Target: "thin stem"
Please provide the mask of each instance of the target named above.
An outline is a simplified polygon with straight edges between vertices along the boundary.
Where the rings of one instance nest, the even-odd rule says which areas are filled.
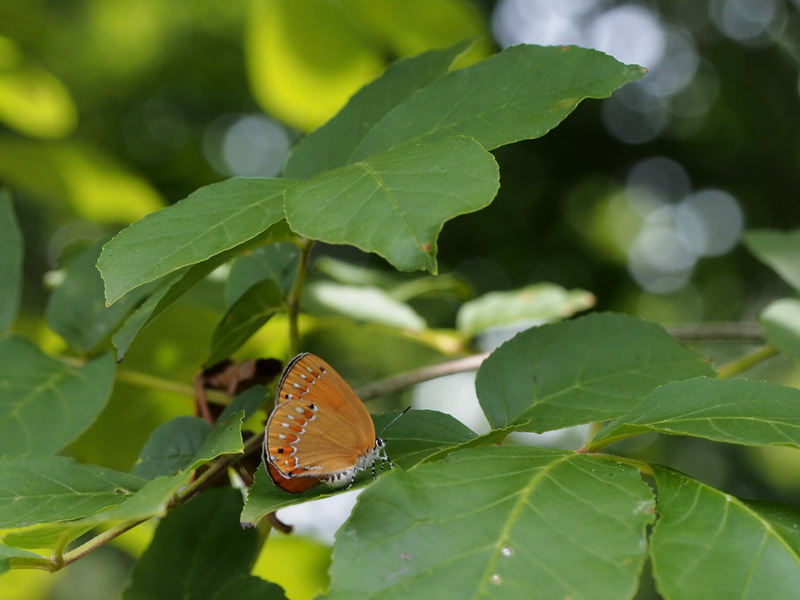
[[[770,345],[765,345],[746,355],[721,366],[718,370],[718,378],[723,379],[731,378],[754,367],[779,353],[778,349]]]
[[[310,253],[313,246],[313,240],[303,239],[301,245],[301,253],[296,272],[294,282],[287,301],[289,312],[290,355],[295,355],[299,352],[300,344],[299,326],[298,321],[300,309],[300,299],[305,281]]]
[[[645,462],[617,455],[597,453],[592,453],[592,456],[598,458],[615,462],[626,464],[634,467],[642,473],[651,476],[655,476],[651,465]]]
[[[142,519],[134,521],[123,523],[111,528],[100,534],[73,550],[64,554],[62,560],[57,564],[58,568],[62,568],[74,562],[126,532],[146,521],[148,519]]]
[[[381,396],[390,395],[426,381],[452,374],[477,370],[489,354],[477,354],[474,355],[422,368],[414,371],[380,380],[358,388],[357,393],[364,402]]]

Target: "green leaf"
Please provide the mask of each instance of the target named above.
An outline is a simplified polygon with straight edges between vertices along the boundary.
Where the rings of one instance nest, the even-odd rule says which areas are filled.
[[[430,590],[447,590],[446,597],[467,598],[530,599],[535,588],[534,597],[602,600],[628,598],[634,594],[645,557],[647,525],[653,521],[653,496],[635,468],[600,458],[547,449],[509,446],[467,450],[451,454],[445,462],[423,464],[409,472],[395,471],[362,494],[351,517],[337,535],[331,570],[330,598],[390,599],[430,597]]]
[[[287,295],[293,283],[300,254],[299,248],[295,244],[287,243],[276,243],[260,247],[234,260],[225,286],[225,303],[229,308],[249,289],[254,285],[265,279],[271,279],[277,282],[284,295]]]
[[[335,117],[303,139],[293,148],[285,170],[286,176],[299,179],[309,177],[323,171],[340,167],[350,163],[356,148],[366,134],[390,111],[421,89],[443,76],[456,58],[468,48],[470,42],[463,42],[450,48],[432,51],[393,63],[382,76],[359,90]]]
[[[179,416],[165,423],[154,430],[141,452],[138,460],[132,471],[136,475],[149,479],[173,474],[185,468],[198,451],[211,430],[211,425],[202,418],[191,416]]]
[[[286,308],[282,291],[273,279],[265,279],[255,284],[240,297],[228,310],[214,332],[209,356],[206,361],[206,365],[214,365],[229,357],[235,352],[273,316]]]
[[[193,470],[219,456],[226,454],[243,453],[243,443],[241,433],[241,428],[245,412],[239,411],[213,428],[197,451],[188,469]]]
[[[0,334],[10,330],[18,314],[22,291],[23,239],[14,212],[9,191],[2,189],[0,193],[0,283]]]
[[[714,374],[704,359],[683,347],[656,324],[621,315],[600,313],[565,322],[545,325],[522,332],[496,350],[483,364],[477,373],[476,390],[481,406],[493,428],[517,425],[519,430],[541,432],[584,423],[617,418],[635,406],[657,387],[672,381]]]
[[[105,305],[102,280],[95,266],[104,241],[100,241],[86,248],[71,260],[64,271],[64,279],[50,295],[45,314],[49,325],[73,347],[84,353],[88,353],[102,344],[122,323],[128,316],[153,290],[154,286],[144,286],[129,294],[109,308]]]
[[[741,379],[726,380],[702,377],[692,380],[670,383],[653,391],[643,402],[601,430],[592,441],[591,446],[605,445],[617,439],[651,431],[679,435],[688,435],[728,443],[751,445],[784,445],[800,447],[800,390],[768,383]]]
[[[145,217],[121,232],[104,246],[97,265],[105,282],[106,302],[111,304],[136,287],[164,276],[183,267],[201,262],[252,239],[283,218],[283,194],[294,182],[290,180],[236,178],[201,188],[182,201]]]
[[[800,229],[791,231],[765,230],[753,230],[746,232],[743,238],[743,242],[753,255],[771,268],[792,287],[796,290],[800,290],[800,262],[797,257],[800,253]]]
[[[0,575],[8,571],[12,563],[14,558],[35,558],[39,559],[44,558],[36,554],[16,548],[0,544]]]
[[[254,385],[236,396],[231,403],[227,405],[217,419],[217,423],[220,424],[228,420],[237,412],[242,411],[244,414],[243,422],[245,422],[254,415],[259,408],[266,403],[268,396],[267,388],[262,385]]]
[[[67,520],[90,515],[110,506],[118,504],[143,485],[144,480],[136,476],[92,465],[85,465],[64,457],[0,457],[0,527],[7,528],[23,527],[35,524]]]
[[[446,450],[476,439],[476,435],[465,426],[451,416],[437,411],[421,410],[414,410],[407,413],[388,428],[382,435],[386,443],[387,453],[397,468],[408,468],[433,456],[442,455]],[[262,463],[259,467],[253,484],[250,489],[241,517],[243,523],[256,524],[267,514],[281,508],[319,498],[327,497],[341,492],[321,484],[301,494],[291,494],[283,491],[273,484]],[[376,432],[380,433],[389,422],[400,413],[395,411],[374,417]],[[368,471],[359,476],[353,487],[358,488],[372,483],[372,473]]]
[[[783,504],[765,501],[745,500],[741,500],[748,508],[756,513],[769,524],[786,543],[791,546],[796,555],[800,556],[800,507],[795,505]]]
[[[106,405],[112,389],[115,367],[112,357],[105,355],[91,361],[81,368],[69,366],[44,354],[30,342],[20,336],[0,339],[0,440],[0,456],[12,454],[45,455],[57,452],[73,441],[91,425]]]
[[[122,595],[124,600],[172,600],[179,598],[186,600],[205,600],[212,597],[231,580],[248,575],[259,548],[258,535],[254,529],[241,529],[237,518],[241,505],[241,496],[237,491],[229,489],[214,489],[201,494],[165,517],[160,523],[152,542],[132,571],[129,585]]]
[[[593,294],[579,289],[568,290],[555,284],[541,283],[508,292],[491,292],[462,305],[457,315],[457,328],[464,337],[469,338],[486,329],[499,326],[522,324],[537,325],[566,318],[580,311],[588,309],[595,305],[596,300]]]
[[[771,344],[793,359],[800,360],[800,301],[792,298],[788,298],[773,301],[759,314],[759,321],[763,329],[766,340]]]
[[[336,170],[322,173],[287,190],[286,201],[286,217],[292,229],[300,235],[334,244],[350,244],[365,251],[378,253],[399,270],[436,270],[437,237],[445,222],[459,215],[473,212],[490,204],[499,186],[498,167],[492,156],[473,140],[462,137],[453,137],[434,143],[397,149]]]
[[[426,326],[425,320],[407,304],[394,299],[391,295],[376,287],[354,286],[327,281],[317,281],[305,287],[302,303],[304,311],[318,315],[345,315],[359,321],[376,323],[413,331],[422,331]]]
[[[725,598],[758,599],[795,597],[800,586],[800,557],[789,541],[765,518],[734,497],[666,468],[656,467],[655,472],[659,498],[657,510],[659,517],[651,537],[651,551],[652,569],[658,591],[666,598],[699,600]]]
[[[70,542],[93,528],[96,524],[84,524],[76,525],[74,520],[64,522],[46,523],[8,532],[3,539],[3,543],[19,548],[39,549],[59,547],[64,548]]]
[[[508,48],[488,59],[467,68],[452,72],[417,92],[389,113],[365,134],[354,154],[355,161],[407,144],[438,141],[454,135],[470,136],[488,150],[520,140],[541,137],[561,122],[584,98],[604,98],[626,83],[640,79],[647,71],[636,65],[625,65],[600,52],[571,46],[549,47],[521,45]]]
[[[237,600],[286,600],[286,596],[280,586],[252,575],[241,575],[237,577],[230,579],[217,591],[212,600],[229,600],[234,597]]]

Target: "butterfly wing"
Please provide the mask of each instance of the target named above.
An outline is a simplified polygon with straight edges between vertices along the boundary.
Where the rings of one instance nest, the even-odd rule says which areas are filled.
[[[369,453],[375,445],[375,432],[371,417],[363,404],[352,389],[330,365],[315,355],[306,353],[298,356],[289,363],[279,384],[276,396],[276,405],[267,424],[265,440],[265,454],[269,465],[274,466],[273,480],[282,488],[287,479],[296,478],[311,479],[310,487],[325,476],[354,467],[359,457]]]

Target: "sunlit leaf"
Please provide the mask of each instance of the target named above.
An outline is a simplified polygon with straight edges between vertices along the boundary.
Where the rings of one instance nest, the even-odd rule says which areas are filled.
[[[248,574],[259,547],[258,535],[255,529],[240,529],[237,518],[241,505],[241,494],[233,489],[213,489],[201,494],[162,519],[152,542],[132,571],[129,585],[121,597],[125,600],[172,600],[179,598],[186,600],[206,600],[213,597],[228,581]]]
[[[605,444],[620,438],[652,431],[670,434],[695,436],[722,442],[751,445],[787,445],[800,447],[800,390],[768,383],[741,379],[723,380],[701,377],[696,379],[672,382],[655,390],[639,404],[600,431],[591,444]]]
[[[0,575],[8,571],[11,563],[14,558],[42,558],[41,556],[18,548],[0,544]]]
[[[800,556],[789,540],[765,518],[734,497],[673,471],[657,467],[655,473],[658,490],[658,520],[651,536],[651,558],[656,586],[665,598],[693,600],[700,598],[743,598],[757,600],[768,598],[792,598],[800,587]]]
[[[672,381],[713,374],[713,370],[704,359],[683,347],[656,324],[620,315],[603,313],[591,315],[570,321],[540,326],[522,332],[496,350],[482,365],[477,374],[476,388],[482,409],[494,428],[516,425],[522,430],[541,432],[589,422],[617,418],[635,406],[656,388]]]
[[[640,79],[646,71],[637,65],[625,65],[600,52],[571,46],[548,46],[520,45],[507,48],[494,56],[470,67],[452,72],[419,91],[389,113],[365,134],[354,155],[354,160],[360,160],[405,144],[437,141],[456,135],[470,136],[488,150],[520,140],[542,137],[572,112],[580,101],[587,98],[604,98],[626,83]]]
[[[105,282],[106,300],[111,304],[132,289],[184,267],[201,262],[252,239],[283,218],[283,192],[294,182],[281,179],[255,179],[236,178],[201,188],[177,204],[147,216],[121,232],[105,245],[98,261],[98,267]]]
[[[136,476],[92,465],[84,465],[65,457],[0,457],[0,527],[10,528],[78,518],[95,513],[103,509],[120,503],[144,484],[144,480]]]
[[[348,523],[336,534],[328,598],[398,599],[431,596],[430,590],[447,590],[447,598],[469,598],[528,599],[532,597],[607,600],[632,597],[646,553],[646,527],[654,518],[652,493],[634,468],[613,461],[556,450],[511,446],[468,450],[449,455],[447,462],[427,463],[407,472],[395,471],[362,494]]]
[[[456,57],[467,49],[469,43],[462,43],[447,49],[427,52],[418,56],[399,60],[392,64],[381,77],[360,89],[340,112],[324,125],[301,140],[292,150],[285,172],[287,177],[300,178],[310,177],[320,172],[340,167],[350,163],[356,147],[366,133],[393,108],[404,101],[418,90],[428,85],[445,74]]]
[[[547,283],[540,283],[517,290],[506,292],[491,292],[462,305],[457,315],[457,328],[463,336],[470,338],[479,332],[492,327],[516,324],[538,325],[568,317],[578,312],[592,307],[596,300],[593,294],[579,289],[568,290],[558,285]]]
[[[457,216],[478,210],[491,202],[499,186],[497,166],[492,156],[474,141],[463,137],[456,137],[431,144],[404,147],[337,170],[322,173],[289,189],[286,200],[286,217],[292,229],[301,235],[330,243],[353,245],[363,250],[379,254],[400,270],[436,270],[437,237],[445,222]]]
[[[743,240],[748,249],[760,260],[775,271],[779,276],[796,290],[800,290],[800,261],[796,260],[800,252],[800,230],[787,231],[771,230],[751,230],[744,235]]]
[[[98,358],[79,368],[73,367],[45,355],[29,341],[18,337],[0,338],[0,442],[0,455],[18,454],[45,455],[57,452],[73,441],[91,425],[105,406],[111,393],[115,368],[112,358],[108,354]]]
[[[84,524],[76,525],[74,521],[62,521],[64,522],[45,523],[11,531],[3,537],[3,542],[8,545],[20,548],[38,549],[53,548],[59,545],[63,548],[68,543],[93,528],[95,524]]]
[[[21,233],[14,212],[10,194],[5,190],[0,190],[0,334],[9,330],[15,321],[19,308],[22,289],[22,275],[23,245]]]
[[[255,284],[242,295],[238,299],[228,310],[214,332],[211,345],[211,350],[206,364],[213,365],[229,357],[235,352],[273,316],[286,309],[282,291],[278,286],[277,282],[271,279],[265,279]]]
[[[759,314],[759,321],[763,329],[765,338],[769,343],[796,360],[800,360],[800,301],[793,298],[784,298],[771,303]]]
[[[243,450],[243,443],[241,429],[245,412],[240,411],[219,424],[210,431],[195,454],[188,468],[192,470],[224,454],[240,454]]]

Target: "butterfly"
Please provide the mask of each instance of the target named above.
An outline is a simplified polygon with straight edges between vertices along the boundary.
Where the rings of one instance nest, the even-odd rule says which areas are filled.
[[[302,353],[289,362],[277,386],[275,404],[266,426],[263,452],[266,465],[273,482],[283,490],[294,493],[302,492],[321,482],[335,488],[352,486],[358,472],[371,468],[375,477],[375,462],[392,464],[386,453],[384,440],[376,435],[372,418],[363,403],[353,390],[329,364],[314,354]]]

